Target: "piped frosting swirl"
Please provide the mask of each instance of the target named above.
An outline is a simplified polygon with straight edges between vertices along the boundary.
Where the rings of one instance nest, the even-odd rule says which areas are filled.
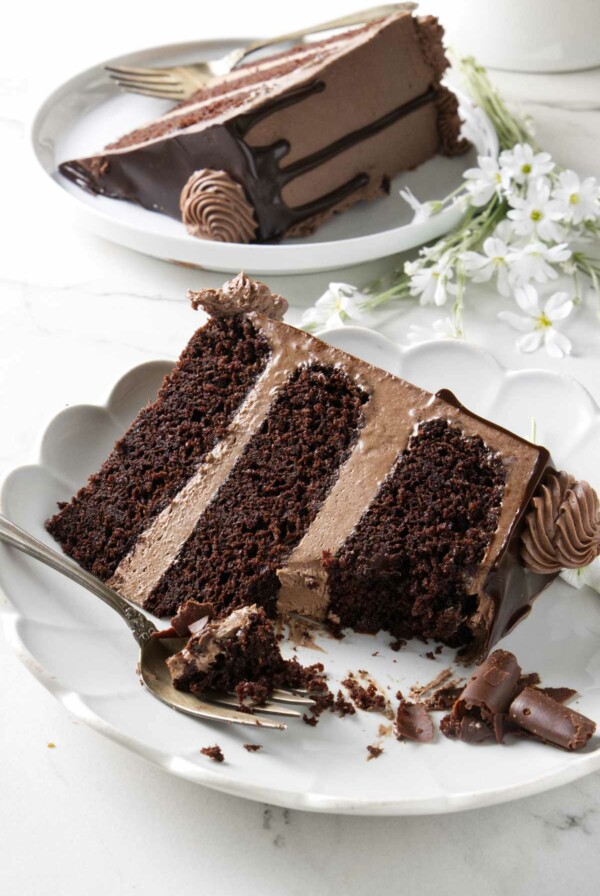
[[[253,207],[249,202],[241,185],[231,178],[227,172],[208,169],[201,169],[192,174],[183,188],[180,198],[180,206],[183,222],[188,232],[194,237],[218,241],[236,243],[247,243],[256,237],[257,225]]]
[[[539,493],[532,501],[532,508],[526,516],[521,548],[521,556],[525,566],[536,573],[549,574],[558,572],[563,568],[576,569],[590,564],[600,553],[600,501],[594,489],[586,481],[578,481],[572,476],[564,472],[550,471]]]
[[[240,272],[236,277],[224,284],[222,288],[216,289],[209,288],[198,291],[189,291],[188,295],[195,310],[201,307],[212,317],[225,317],[254,311],[260,313],[274,320],[282,320],[289,306],[287,301],[283,297],[272,293],[264,283],[248,278],[244,272]]]

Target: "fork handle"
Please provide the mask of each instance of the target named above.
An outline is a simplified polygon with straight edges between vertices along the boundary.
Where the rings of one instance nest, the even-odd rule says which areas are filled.
[[[305,36],[339,28],[363,23],[390,15],[403,9],[408,12],[416,7],[416,3],[407,2],[403,3],[389,4],[374,7],[351,14],[323,23],[291,32],[271,38],[258,40],[239,50],[239,56],[232,67],[234,68],[249,55],[257,50],[288,41],[296,40]]]
[[[0,541],[13,547],[61,573],[94,594],[116,611],[127,624],[140,648],[157,629],[152,622],[134,606],[94,576],[63,555],[53,550],[33,536],[0,514]]]

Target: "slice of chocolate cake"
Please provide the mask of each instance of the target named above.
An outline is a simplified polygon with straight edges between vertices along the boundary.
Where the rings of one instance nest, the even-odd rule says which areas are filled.
[[[127,597],[159,616],[171,615],[188,600],[210,604],[218,618],[255,603],[272,615],[296,612],[369,633],[384,628],[398,637],[434,637],[447,644],[464,647],[467,656],[481,656],[529,611],[532,600],[565,566],[578,567],[600,551],[600,516],[597,497],[589,485],[550,469],[548,451],[470,413],[446,390],[433,395],[281,322],[286,303],[263,286],[240,275],[221,289],[192,293],[193,304],[205,308],[212,317],[193,337],[154,402],[139,415],[100,470],[47,525],[67,553]]]
[[[411,169],[438,153],[450,155],[464,151],[468,145],[459,137],[460,123],[456,97],[439,82],[448,64],[442,46],[442,30],[434,17],[417,18],[402,10],[379,21],[239,67],[154,122],[125,135],[93,157],[62,162],[58,169],[63,175],[92,193],[128,200],[183,221],[189,232],[200,238],[233,242],[262,242],[310,233],[330,216],[360,200],[378,197],[388,191],[390,179],[400,171]]]

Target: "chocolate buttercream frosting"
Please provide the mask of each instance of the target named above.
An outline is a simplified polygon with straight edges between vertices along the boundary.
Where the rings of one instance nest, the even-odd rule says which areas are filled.
[[[539,493],[532,501],[532,508],[526,516],[521,549],[521,555],[524,565],[533,572],[547,574],[558,572],[563,568],[576,569],[590,564],[600,553],[600,501],[594,489],[586,481],[578,481],[572,476],[564,472],[549,471]]]
[[[223,288],[217,289],[208,288],[198,291],[189,291],[188,295],[194,309],[202,308],[212,317],[226,317],[243,313],[258,312],[273,320],[282,320],[289,306],[287,301],[282,297],[272,293],[264,283],[248,278],[244,272],[240,272],[236,277],[224,284]]]
[[[248,200],[242,186],[223,170],[201,169],[193,173],[184,186],[180,198],[182,220],[188,232],[194,237],[224,242],[239,243],[249,243],[256,237],[257,225],[253,207]]]

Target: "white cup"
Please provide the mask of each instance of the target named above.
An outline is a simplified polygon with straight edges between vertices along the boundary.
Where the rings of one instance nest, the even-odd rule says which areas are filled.
[[[512,71],[533,72],[549,72],[570,71],[600,66],[600,0],[422,0],[419,5],[418,14],[432,13],[438,16],[446,31],[446,42],[462,55],[474,55],[484,66]]]

